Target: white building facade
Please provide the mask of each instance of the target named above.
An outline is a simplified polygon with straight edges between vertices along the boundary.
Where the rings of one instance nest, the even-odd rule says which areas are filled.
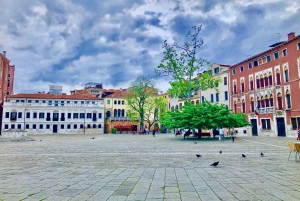
[[[94,95],[71,95],[39,94],[17,94],[8,96],[3,108],[3,113],[2,130],[23,130],[27,131],[27,134],[100,134],[104,133],[104,108],[103,99],[99,98]]]

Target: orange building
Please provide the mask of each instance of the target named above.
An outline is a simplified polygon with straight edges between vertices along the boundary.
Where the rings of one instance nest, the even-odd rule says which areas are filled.
[[[263,136],[282,136],[295,137],[297,127],[300,127],[300,98],[299,94],[300,90],[300,35],[295,36],[295,33],[289,33],[287,41],[279,42],[271,45],[269,50],[260,53],[236,64],[230,67],[231,107],[235,112],[241,112],[247,114],[248,120],[252,123],[251,134],[254,136],[258,135]]]

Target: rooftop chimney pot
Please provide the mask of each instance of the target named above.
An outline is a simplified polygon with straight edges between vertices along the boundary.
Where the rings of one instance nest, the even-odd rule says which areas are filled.
[[[290,40],[295,37],[295,32],[292,32],[288,34],[288,40]]]

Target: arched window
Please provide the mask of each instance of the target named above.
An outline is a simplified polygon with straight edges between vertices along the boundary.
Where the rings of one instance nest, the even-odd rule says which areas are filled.
[[[237,113],[237,103],[238,102],[234,101],[234,112]]]
[[[260,110],[261,107],[261,102],[260,97],[257,97],[257,105]]]
[[[265,104],[266,108],[269,107],[269,98],[267,94],[265,97]]]
[[[198,100],[197,99],[196,104],[199,104],[200,101]]]
[[[107,111],[106,114],[106,116],[108,119],[111,115],[110,111]]]
[[[118,117],[121,117],[121,109],[118,109]]]
[[[122,109],[122,117],[125,117],[125,111],[126,110]]]
[[[278,110],[282,110],[282,97],[281,93],[278,93],[277,96],[277,98]]]
[[[254,112],[254,98],[252,96],[251,101],[251,112]]]
[[[260,80],[261,88],[265,87],[264,86],[264,79],[263,75],[260,76]]]
[[[246,91],[245,90],[244,80],[242,78],[241,83],[241,91],[242,93]]]
[[[253,91],[254,90],[254,86],[253,79],[251,76],[250,81],[250,91]]]
[[[270,106],[271,107],[273,107],[273,95],[270,95],[270,100],[269,98]]]
[[[259,89],[260,87],[260,81],[259,76],[256,76],[256,88]]]
[[[265,73],[264,75],[265,87],[267,87],[269,82],[268,81],[268,75]]]
[[[281,83],[280,76],[280,72],[278,68],[276,71],[276,73],[277,85],[280,85]]]
[[[114,117],[117,117],[117,109],[114,109]]]
[[[272,81],[272,74],[273,73],[269,72],[269,85],[271,86],[273,84]]]
[[[284,71],[285,78],[285,82],[289,82],[289,73],[288,68],[289,67],[285,66]]]
[[[236,82],[234,80],[233,86],[234,84],[234,94],[237,94]]]
[[[265,106],[264,97],[262,95],[261,100],[261,108],[265,108]]]
[[[286,96],[287,108],[290,109],[291,107],[291,101],[290,92],[287,88],[286,92]]]
[[[245,102],[244,98],[242,101],[242,112],[245,113],[246,113]]]

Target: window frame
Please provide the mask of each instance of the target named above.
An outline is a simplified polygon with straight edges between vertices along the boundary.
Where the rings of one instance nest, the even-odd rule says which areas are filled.
[[[274,53],[273,51],[274,60],[276,60],[280,58],[279,51],[275,51]],[[275,55],[275,54],[277,53],[278,57],[277,59]]]
[[[286,48],[282,50],[282,57],[288,56],[287,55],[287,48]]]
[[[253,62],[248,62],[248,69],[252,69],[253,68],[252,63]]]
[[[244,66],[240,66],[240,72],[244,72]]]
[[[236,68],[233,68],[232,70],[232,74],[235,75],[236,75]]]

